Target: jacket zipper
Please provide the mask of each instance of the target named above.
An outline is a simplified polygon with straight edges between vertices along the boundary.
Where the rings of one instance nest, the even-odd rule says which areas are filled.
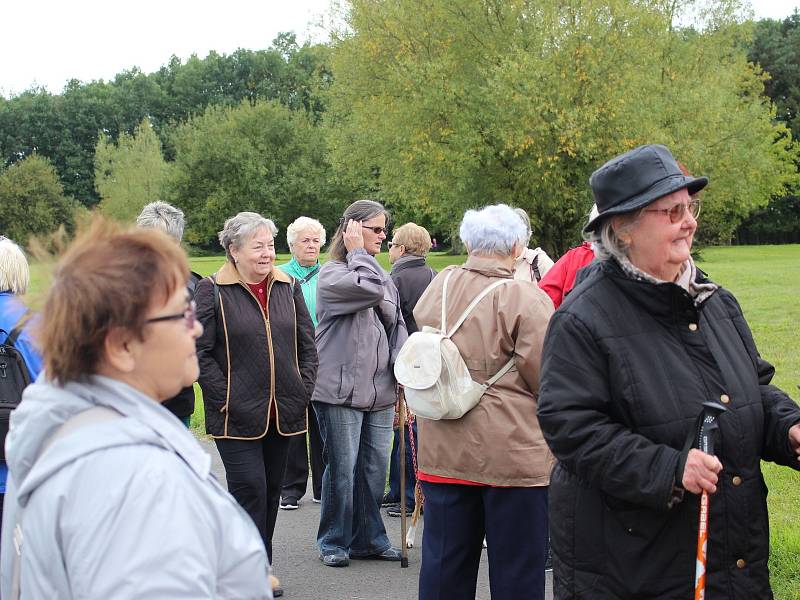
[[[278,405],[275,399],[275,375],[274,352],[271,335],[271,327],[269,317],[269,303],[271,291],[275,279],[272,277],[267,288],[265,305],[266,309],[261,311],[264,322],[267,340],[270,364],[270,394],[268,404],[266,431],[268,431],[273,401],[275,405],[276,419],[275,417],[277,431],[280,433]],[[255,301],[259,309],[261,309],[261,305],[258,299],[247,285],[240,281],[240,285],[244,288]]]

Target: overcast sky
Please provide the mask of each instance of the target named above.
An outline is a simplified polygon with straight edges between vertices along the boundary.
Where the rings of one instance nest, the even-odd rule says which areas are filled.
[[[0,36],[0,93],[6,96],[23,91],[35,83],[57,94],[71,77],[84,81],[111,78],[123,70],[137,66],[147,73],[155,71],[173,55],[185,59],[194,53],[203,58],[212,49],[222,53],[230,53],[238,48],[261,49],[268,47],[279,32],[294,31],[300,40],[326,40],[325,27],[332,0],[6,0],[1,7],[2,32]],[[754,0],[755,18],[782,18],[792,13],[800,0]]]

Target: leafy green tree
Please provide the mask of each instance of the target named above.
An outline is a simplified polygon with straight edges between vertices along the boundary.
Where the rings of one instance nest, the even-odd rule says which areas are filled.
[[[55,169],[46,158],[33,154],[12,165],[0,173],[0,219],[0,233],[25,245],[30,235],[41,235],[50,233],[63,224],[69,231],[74,228],[75,214],[79,206],[72,198],[66,196]]]
[[[735,0],[678,3],[584,0],[514,0],[502,1],[440,0],[383,2],[350,0],[331,62],[334,75],[326,117],[333,163],[350,185],[376,190],[402,218],[413,218],[440,231],[454,231],[465,208],[505,201],[529,210],[536,242],[556,255],[578,239],[579,229],[592,202],[587,177],[606,159],[645,142],[666,143],[691,171],[710,175],[713,184],[706,193],[702,234],[706,240],[727,240],[739,221],[794,179],[793,150],[787,128],[772,122],[773,110],[763,95],[763,78],[747,61],[741,42],[748,31],[734,20]],[[695,29],[674,27],[693,15]]]
[[[211,107],[176,130],[173,141],[177,156],[169,174],[167,199],[184,210],[187,218],[187,240],[192,243],[214,247],[216,235],[226,219],[241,211],[255,211],[273,219],[282,230],[298,216],[305,215],[320,219],[325,224],[332,225],[344,199],[350,199],[345,189],[333,183],[323,137],[304,112],[292,111],[276,101],[260,101],[252,104],[246,101],[236,107]]]
[[[145,118],[133,134],[121,133],[117,144],[108,136],[102,134],[95,150],[95,181],[98,193],[101,198],[100,209],[109,216],[122,221],[133,221],[140,212],[144,205],[160,198],[165,178],[167,166],[162,155],[160,142],[149,120]]]
[[[757,22],[754,27],[752,43],[748,52],[748,59],[762,68],[769,76],[765,83],[765,93],[772,99],[776,106],[776,117],[790,127],[796,139],[800,134],[800,120],[797,119],[800,108],[800,71],[797,66],[800,61],[800,12],[796,12],[782,21],[767,19]]]

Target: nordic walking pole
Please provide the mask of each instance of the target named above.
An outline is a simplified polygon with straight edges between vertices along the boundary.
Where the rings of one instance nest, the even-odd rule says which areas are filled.
[[[708,538],[709,504],[709,497],[707,492],[703,489],[700,500],[700,509],[696,561],[695,586],[694,600],[704,600],[705,596]],[[709,455],[714,455],[714,432],[719,429],[718,418],[721,413],[726,411],[725,407],[715,402],[705,402],[698,422],[696,442],[694,447]]]
[[[400,429],[399,434],[400,472],[400,505],[401,527],[401,568],[408,568],[408,551],[406,542],[407,528],[406,501],[406,462],[405,441],[406,421],[407,417],[404,393],[401,387],[398,395],[400,407],[399,411]]]

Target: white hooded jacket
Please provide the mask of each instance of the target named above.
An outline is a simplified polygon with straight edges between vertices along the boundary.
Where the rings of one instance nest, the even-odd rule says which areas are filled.
[[[27,388],[20,406],[13,412],[6,444],[9,472],[3,519],[0,571],[0,594],[9,599],[15,550],[12,533],[19,519],[22,531],[21,598],[40,599],[214,598],[271,599],[266,551],[253,521],[216,480],[210,469],[211,459],[185,427],[162,406],[126,384],[101,376],[93,376],[85,383],[72,382],[61,388],[42,379]],[[89,424],[59,438],[39,457],[41,450],[63,423],[75,415],[98,405],[109,407],[122,417]]]

